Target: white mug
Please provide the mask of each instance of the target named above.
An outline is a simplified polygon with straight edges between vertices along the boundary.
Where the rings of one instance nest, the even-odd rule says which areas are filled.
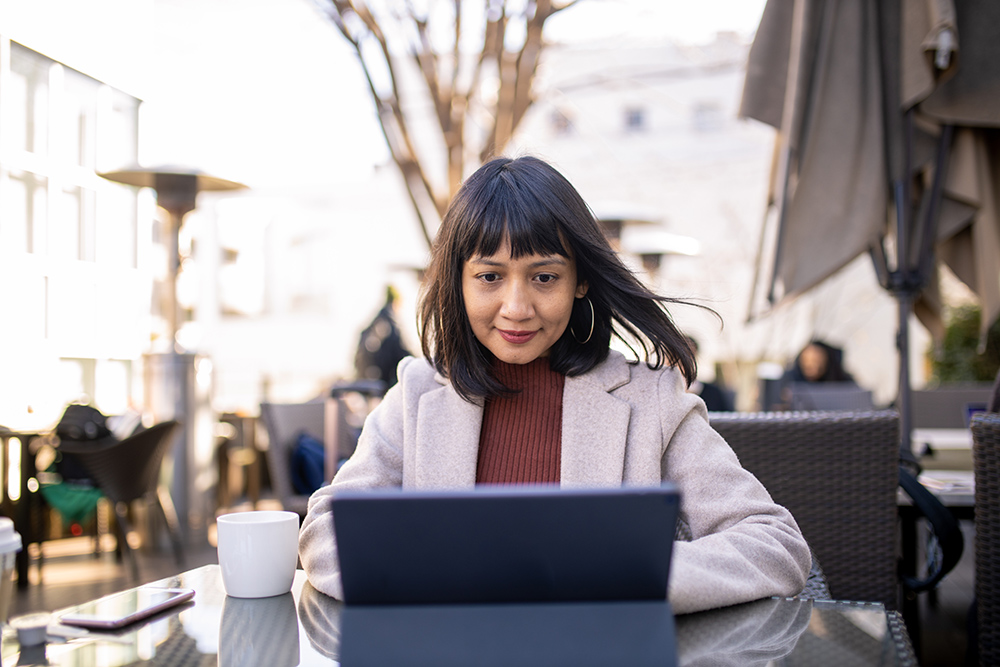
[[[297,513],[285,511],[250,511],[220,515],[217,520],[218,556],[224,587],[229,596],[241,598],[260,598],[280,595],[290,592],[297,564],[299,518]]]

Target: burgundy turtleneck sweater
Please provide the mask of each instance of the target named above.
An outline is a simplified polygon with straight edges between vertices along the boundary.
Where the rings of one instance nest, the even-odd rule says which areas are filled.
[[[486,400],[480,437],[476,481],[483,484],[558,483],[560,478],[562,405],[565,376],[550,369],[549,360],[546,356],[522,365],[497,362],[494,366],[496,377],[506,386],[520,392]]]

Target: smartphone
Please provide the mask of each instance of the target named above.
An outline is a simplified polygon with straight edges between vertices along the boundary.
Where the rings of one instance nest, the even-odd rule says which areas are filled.
[[[195,591],[190,589],[168,588],[152,586],[141,586],[134,589],[109,595],[90,602],[78,605],[59,614],[58,621],[63,624],[88,628],[107,629],[116,629],[149,617],[159,612],[183,603],[193,598]]]

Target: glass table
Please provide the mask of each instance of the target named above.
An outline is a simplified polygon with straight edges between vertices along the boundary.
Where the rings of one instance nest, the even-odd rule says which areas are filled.
[[[75,637],[21,650],[12,630],[3,630],[2,666],[42,664],[79,667],[239,665],[282,667],[340,664],[350,667],[362,665],[720,665],[918,665],[899,614],[876,604],[775,598],[674,618],[667,602],[629,602],[380,607],[349,607],[315,590],[298,570],[290,594],[253,601],[226,597],[218,565],[208,565],[154,583],[196,589],[195,601],[114,634],[69,630]]]

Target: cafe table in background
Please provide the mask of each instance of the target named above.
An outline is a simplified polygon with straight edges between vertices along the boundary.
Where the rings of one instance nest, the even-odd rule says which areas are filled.
[[[376,607],[348,606],[315,590],[298,570],[290,593],[270,598],[244,600],[225,596],[218,565],[208,565],[153,583],[164,586],[195,589],[194,602],[115,633],[87,632],[50,625],[50,636],[60,632],[74,637],[63,640],[52,637],[46,646],[19,648],[15,632],[5,627],[2,645],[3,666],[41,664],[81,667],[116,667],[151,663],[161,667],[209,664],[283,667],[340,664],[350,667],[366,665],[692,665],[762,665],[783,660],[796,665],[918,665],[900,615],[879,604],[773,598],[711,611],[674,617],[666,601]]]

